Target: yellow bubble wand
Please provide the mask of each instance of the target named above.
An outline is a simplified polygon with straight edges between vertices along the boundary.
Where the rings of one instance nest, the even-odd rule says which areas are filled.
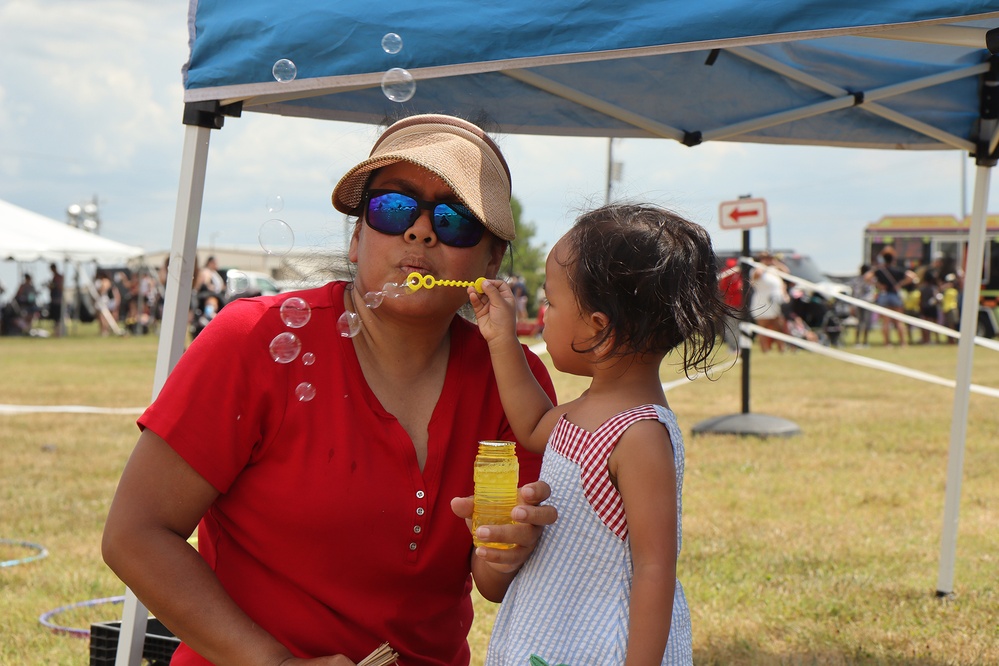
[[[436,286],[466,287],[473,286],[478,293],[483,293],[482,284],[486,281],[486,277],[481,277],[473,281],[451,280],[440,280],[431,275],[423,275],[415,271],[410,273],[406,280],[406,284],[413,293],[421,288],[430,289]]]

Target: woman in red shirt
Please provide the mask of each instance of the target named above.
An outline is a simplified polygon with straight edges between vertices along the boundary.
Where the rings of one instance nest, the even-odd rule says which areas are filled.
[[[555,508],[541,505],[550,489],[536,480],[541,460],[522,450],[521,504],[512,512],[517,524],[489,528],[488,540],[517,544],[511,550],[473,548],[466,520],[471,514],[472,466],[479,439],[514,439],[499,401],[487,348],[476,327],[455,314],[468,298],[464,290],[439,286],[393,299],[390,284],[403,284],[412,272],[453,280],[494,278],[514,233],[509,173],[498,147],[477,127],[455,117],[431,115],[403,119],[386,130],[367,159],[349,171],[333,190],[334,207],[357,218],[348,252],[356,273],[351,282],[335,282],[318,289],[233,302],[218,314],[181,358],[158,397],[139,420],[141,432],[110,509],[103,542],[104,559],[146,606],[183,641],[173,664],[351,665],[387,640],[405,665],[467,665],[472,579],[484,597],[498,601],[534,547],[543,526],[556,520]],[[534,373],[554,400],[552,383],[540,361],[528,352]],[[186,542],[197,526],[199,551]]]

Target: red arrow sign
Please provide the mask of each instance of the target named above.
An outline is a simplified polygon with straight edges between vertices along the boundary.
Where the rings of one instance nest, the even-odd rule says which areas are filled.
[[[750,217],[756,217],[759,215],[759,211],[756,209],[742,210],[744,209],[735,208],[730,212],[729,217],[738,224],[740,218],[749,216]]]
[[[766,203],[764,199],[750,199],[746,198],[722,203],[719,208],[720,228],[725,229],[744,229],[763,226],[767,224]]]

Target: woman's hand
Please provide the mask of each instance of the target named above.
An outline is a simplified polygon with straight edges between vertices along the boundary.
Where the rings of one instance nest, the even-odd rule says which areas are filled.
[[[518,505],[510,512],[515,524],[479,527],[477,537],[491,541],[514,544],[513,548],[501,549],[477,547],[473,556],[473,574],[477,563],[484,564],[497,574],[512,575],[521,568],[536,547],[544,526],[552,524],[557,520],[557,510],[552,506],[540,504],[549,498],[551,491],[547,483],[537,480],[518,489]],[[451,507],[456,515],[465,519],[470,531],[473,502],[473,497],[452,498]]]

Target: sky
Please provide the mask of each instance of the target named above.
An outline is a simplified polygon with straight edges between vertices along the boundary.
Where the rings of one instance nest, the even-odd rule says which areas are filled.
[[[170,249],[183,143],[181,68],[187,58],[187,2],[127,0],[0,0],[0,199],[64,222],[68,206],[98,200],[102,235],[153,252]],[[719,229],[718,205],[748,195],[766,200],[770,226],[751,231],[752,249],[783,248],[809,254],[826,273],[854,275],[862,260],[862,228],[885,215],[961,215],[969,207],[974,168],[966,156],[956,151],[916,152],[714,143],[689,148],[664,139],[622,139],[613,141],[613,161],[621,162],[622,179],[613,183],[612,196],[663,205],[707,227],[718,250],[739,249],[742,232]],[[224,129],[212,132],[199,246],[257,245],[261,226],[276,215],[295,232],[295,248],[342,247],[347,234],[344,217],[331,208],[329,194],[343,172],[365,157],[379,130],[372,126],[247,113],[241,118],[227,118]],[[503,135],[497,138],[513,173],[513,193],[523,205],[523,218],[537,227],[535,242],[551,247],[581,211],[604,203],[607,180],[608,139]],[[0,277],[10,288],[17,279],[10,262],[0,263]],[[279,196],[284,208],[272,214],[267,207]],[[47,267],[35,276],[47,278]]]

